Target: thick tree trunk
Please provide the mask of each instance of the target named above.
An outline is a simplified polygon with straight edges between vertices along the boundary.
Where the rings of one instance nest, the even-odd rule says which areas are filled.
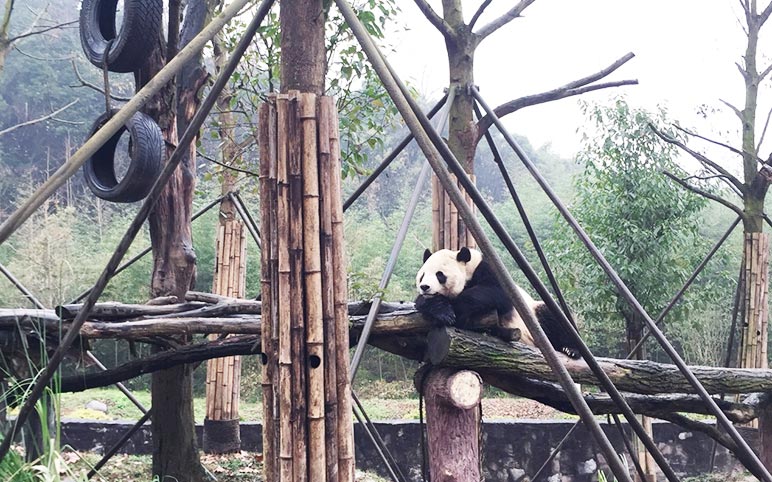
[[[192,284],[195,274],[195,262],[190,225],[195,174],[195,143],[192,143],[187,154],[165,188],[148,219],[153,256],[153,269],[151,285],[151,297],[174,296],[183,301],[185,294]],[[208,480],[199,459],[194,428],[192,385],[192,369],[188,364],[153,373],[151,385],[153,412],[152,422],[153,442],[153,474],[163,480],[186,480],[194,482]],[[181,75],[182,82],[179,91],[173,82],[167,86],[146,105],[144,111],[157,121],[167,142],[166,156],[167,160],[177,142],[177,129],[186,127],[198,104],[198,93],[205,77],[203,70],[197,69],[199,58],[189,64],[188,75]],[[142,69],[135,74],[138,89],[154,76],[165,64],[167,55],[176,53],[178,46],[179,31],[170,29],[168,45],[161,37]],[[183,42],[195,35],[200,30],[204,16],[199,16],[200,23],[187,22]],[[177,28],[180,2],[170,1],[170,27]],[[188,3],[187,11],[193,20],[193,12],[206,12],[206,2],[200,0]],[[177,119],[178,108],[182,115]]]
[[[478,138],[476,125],[473,115],[474,100],[469,90],[470,86],[474,85],[474,57],[477,41],[469,26],[464,23],[461,0],[442,0],[444,20],[453,33],[452,38],[445,37],[449,66],[449,87],[453,92],[452,102],[449,109],[448,124],[448,146],[455,156],[464,166],[469,175],[474,176],[474,155]],[[433,175],[432,187],[433,191],[433,250],[444,248],[457,250],[464,246],[473,247],[477,244],[460,217],[458,210]],[[471,198],[467,202],[471,205]]]
[[[207,364],[206,399],[206,416],[203,435],[203,448],[206,453],[225,453],[240,451],[239,414],[239,401],[241,366],[241,357],[229,357],[211,360]],[[226,197],[221,203],[217,233],[215,271],[213,293],[233,298],[243,298],[245,293],[246,273],[246,233],[243,222],[238,216],[231,199]],[[231,112],[230,101],[233,93],[227,86],[217,100],[219,132],[222,162],[229,165],[236,162],[239,154],[235,139],[235,119]],[[216,36],[215,41],[215,63],[217,71],[221,71],[227,60],[226,50],[221,36]],[[222,194],[226,195],[234,190],[235,176],[232,171],[225,169],[222,173]]]

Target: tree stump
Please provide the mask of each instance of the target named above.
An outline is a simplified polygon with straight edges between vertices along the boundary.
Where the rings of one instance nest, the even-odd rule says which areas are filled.
[[[480,413],[479,408],[482,392],[482,383],[479,374],[468,370],[458,370],[447,368],[429,368],[427,373],[418,372],[417,376],[423,379],[423,383],[419,383],[426,403],[426,427],[428,435],[428,450],[430,479],[434,482],[476,482],[481,480],[479,457]]]

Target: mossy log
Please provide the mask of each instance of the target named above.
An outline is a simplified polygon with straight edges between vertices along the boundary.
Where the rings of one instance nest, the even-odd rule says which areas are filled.
[[[428,334],[427,358],[432,364],[495,373],[503,376],[510,375],[523,376],[536,379],[556,381],[556,378],[538,350],[522,343],[514,342],[510,344],[492,336],[449,328],[434,329]],[[675,366],[646,360],[625,360],[597,357],[596,361],[619,390],[645,394],[668,393],[694,393],[694,389]],[[739,369],[692,366],[691,369],[709,393],[752,393],[772,390],[772,370],[760,369]],[[579,383],[596,384],[596,378],[583,360],[574,360],[562,355],[565,365],[574,380]]]

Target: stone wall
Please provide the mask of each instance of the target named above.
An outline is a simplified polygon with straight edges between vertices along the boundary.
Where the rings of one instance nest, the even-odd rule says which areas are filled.
[[[569,420],[514,420],[510,421],[488,421],[483,424],[483,460],[485,481],[517,482],[535,473],[574,423]],[[654,424],[655,440],[663,454],[679,476],[693,476],[709,472],[710,455],[713,444],[712,439],[701,433],[686,431],[677,426],[664,422]],[[597,480],[597,470],[606,466],[590,434],[581,425],[552,463],[547,480],[551,482],[581,482]],[[376,422],[376,427],[406,476],[413,481],[420,481],[421,464],[422,460],[418,421],[399,421]],[[64,420],[62,424],[62,443],[82,451],[103,452],[113,444],[132,426],[132,422],[116,422]],[[358,424],[355,428],[357,468],[387,475],[380,458],[362,428]],[[243,422],[241,426],[242,450],[259,452],[261,448],[261,427],[259,423]],[[149,423],[124,446],[122,453],[147,454],[152,450]],[[719,447],[716,459],[717,469],[725,473],[742,469],[724,448]],[[607,435],[620,452],[624,451],[618,428],[602,424]],[[753,448],[757,445],[756,430],[739,428]],[[201,441],[201,426],[196,430]]]

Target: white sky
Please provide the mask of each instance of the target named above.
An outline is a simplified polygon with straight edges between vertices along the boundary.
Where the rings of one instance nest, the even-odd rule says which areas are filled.
[[[736,141],[737,120],[717,99],[724,99],[741,106],[743,101],[743,82],[735,66],[744,52],[744,36],[738,19],[741,11],[737,0],[537,0],[524,14],[486,39],[477,49],[475,80],[489,104],[494,106],[510,99],[551,89],[604,68],[629,51],[637,56],[605,80],[638,79],[640,84],[585,94],[579,98],[591,101],[601,101],[623,93],[631,104],[652,109],[658,104],[665,106],[673,118],[704,133]],[[402,19],[410,30],[390,37],[398,51],[390,56],[399,73],[426,95],[437,98],[447,83],[447,62],[442,37],[426,20],[411,0],[400,1]],[[568,156],[578,150],[579,140],[576,130],[583,120],[576,97],[527,108],[506,118],[507,126],[530,139],[536,147],[549,142],[558,153]],[[478,26],[514,5],[514,0],[494,0]],[[701,104],[720,109],[707,121],[701,120],[696,113]],[[464,0],[467,21],[483,0]],[[440,1],[430,0],[436,11],[441,12]],[[762,35],[761,49],[771,37]],[[760,66],[766,66],[766,61],[760,58]],[[766,116],[766,110],[760,110],[760,116]]]

